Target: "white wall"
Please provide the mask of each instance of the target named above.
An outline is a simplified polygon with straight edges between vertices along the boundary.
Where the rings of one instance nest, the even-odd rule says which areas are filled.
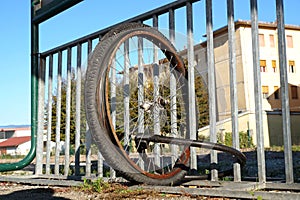
[[[27,141],[29,142],[26,142],[22,144],[19,145],[16,149],[16,155],[28,155],[26,154],[30,151],[31,145],[31,141]]]

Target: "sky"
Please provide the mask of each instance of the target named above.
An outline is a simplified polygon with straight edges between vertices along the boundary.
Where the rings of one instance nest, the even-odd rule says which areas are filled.
[[[30,124],[30,92],[30,18],[30,0],[11,0],[7,1],[1,1],[0,12],[0,25],[1,29],[0,46],[0,119],[0,126]],[[153,9],[174,1],[175,0],[116,0],[112,1],[96,0],[84,0],[84,1],[64,12],[40,24],[40,52],[42,52],[102,29]],[[196,43],[200,42],[205,31],[205,18],[204,1],[202,0],[193,7],[194,16],[193,20],[194,26],[194,38]],[[260,21],[272,22],[276,20],[275,4],[275,0],[258,0]],[[298,15],[300,4],[300,0],[285,0],[285,20],[286,24],[300,25],[300,19]],[[214,30],[226,25],[227,21],[226,16],[226,0],[213,0]],[[239,19],[246,20],[250,20],[249,7],[249,1],[245,0],[235,1],[235,20]],[[182,9],[177,11],[176,25],[184,23],[184,10]],[[166,16],[161,16],[159,23],[162,28],[167,28],[167,23]],[[185,26],[176,26],[179,33],[185,34]]]

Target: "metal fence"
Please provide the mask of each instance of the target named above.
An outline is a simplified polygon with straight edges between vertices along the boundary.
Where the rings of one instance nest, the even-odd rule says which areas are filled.
[[[83,176],[87,177],[96,176],[104,177],[104,160],[97,148],[93,149],[92,140],[84,116],[82,99],[84,75],[84,61],[104,34],[119,24],[112,26],[39,54],[38,115],[38,127],[36,157],[36,175],[42,175],[53,177]],[[212,0],[201,1],[197,0],[179,0],[122,22],[140,22],[160,28],[160,23],[166,23],[159,20],[161,16],[168,16],[166,20],[170,31],[167,36],[173,42],[177,39],[173,33],[179,27],[185,29],[187,39],[185,47],[187,52],[186,56],[188,63],[194,63],[195,58],[194,45],[195,47],[194,37],[198,27],[206,28],[207,47],[206,52],[209,101],[209,137],[211,142],[217,142],[217,108],[214,42],[213,9]],[[285,170],[286,183],[293,183],[294,179],[292,153],[290,115],[287,74],[286,65],[286,51],[283,0],[276,0],[276,4],[280,77],[282,104],[282,114],[284,142]],[[254,91],[256,127],[256,132],[258,181],[262,183],[266,181],[266,163],[264,145],[264,136],[262,124],[262,99],[259,43],[258,32],[259,34],[257,0],[248,0],[251,17],[253,63]],[[239,149],[238,98],[236,74],[237,70],[235,40],[234,0],[227,0],[227,10],[230,81],[232,135],[233,147]],[[194,82],[194,66],[189,66],[189,86],[193,91],[196,86]],[[234,181],[242,181],[241,170],[239,164],[234,164]],[[178,10],[183,11],[185,20],[182,24],[175,23],[176,15]],[[206,24],[195,26],[193,20],[199,16],[205,16]],[[211,151],[211,163],[218,163],[217,151]],[[216,168],[212,172],[211,180],[218,180],[218,174]],[[196,125],[190,125],[190,132],[196,134]],[[191,167],[197,168],[197,162],[192,159]],[[195,117],[191,117],[190,124],[196,124]],[[190,106],[190,114],[195,115],[194,108]],[[51,146],[51,139],[55,138],[55,146]],[[115,177],[116,173],[111,169],[110,176]],[[63,131],[65,137],[63,142],[60,136]],[[193,151],[191,156],[196,157],[197,150]],[[196,139],[196,135],[192,135],[190,139]],[[192,98],[190,105],[194,105]],[[64,149],[62,154],[62,141]],[[73,140],[75,145],[70,144]]]

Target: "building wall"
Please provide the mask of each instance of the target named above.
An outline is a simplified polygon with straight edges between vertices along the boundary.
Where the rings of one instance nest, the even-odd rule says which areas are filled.
[[[29,142],[26,142],[22,144],[21,144],[17,147],[15,152],[17,156],[18,155],[27,155],[29,153],[31,146],[31,141],[27,141]]]
[[[7,147],[6,150],[6,154],[9,155],[16,155],[16,148],[14,147]]]
[[[267,117],[265,111],[269,111],[281,109],[280,79],[279,72],[279,63],[276,25],[271,23],[261,23],[259,27],[259,34],[264,36],[264,45],[260,47],[260,60],[266,60],[266,70],[261,72],[261,82],[262,86],[267,86],[268,90],[268,94],[261,94],[265,97],[262,99],[263,119],[263,123],[264,142],[265,146],[274,145],[272,137],[282,134],[282,129],[270,128],[271,123],[278,123],[276,117]],[[251,33],[251,27],[248,22],[236,22],[235,42],[236,54],[238,105],[239,113],[249,113],[246,115],[240,115],[239,124],[239,131],[245,131],[245,124],[251,130],[253,130],[253,140],[256,144],[256,125],[255,112],[254,89],[253,66],[252,38]],[[231,110],[230,101],[231,97],[230,92],[229,67],[228,32],[226,27],[214,32],[214,46],[215,60],[216,80],[217,102],[217,113],[219,124],[218,126],[224,126],[226,130],[231,130],[231,123],[230,118]],[[292,36],[293,42],[293,48],[287,47],[287,65],[290,100],[290,105],[291,111],[300,111],[300,44],[300,27],[296,26],[288,26],[286,29],[286,36]],[[195,46],[195,52],[198,70],[204,72],[207,67],[206,54],[206,43]],[[291,99],[291,86],[297,87],[298,98]],[[294,61],[294,72],[289,71],[289,61]],[[271,44],[270,35],[274,35],[274,48]],[[276,69],[274,73],[272,61],[276,59]],[[275,99],[277,87],[279,90],[279,98]],[[295,128],[291,134],[296,135]],[[201,129],[200,132],[205,131]]]
[[[247,112],[245,112],[238,115],[239,132],[249,132],[252,139],[253,144],[256,145],[257,143],[257,138],[255,132],[255,113]],[[228,118],[227,119],[217,122],[216,126],[217,134],[223,134],[223,137],[226,132],[232,132],[232,125],[231,120],[232,119]],[[270,144],[270,139],[268,133],[267,127],[265,125],[264,130],[264,146],[269,148]],[[209,137],[209,125],[198,130],[198,134],[202,136]],[[264,123],[268,123],[268,118],[266,112],[263,112],[263,119]]]
[[[23,143],[16,147],[4,147],[0,149],[0,154],[13,155],[27,155],[29,153],[31,146],[31,141],[30,141]]]
[[[281,110],[281,106],[280,81],[280,72],[278,51],[277,34],[277,29],[268,27],[260,27],[259,32],[264,38],[264,45],[260,44],[260,60],[266,60],[266,70],[261,72],[261,85],[268,88],[268,94],[263,97],[262,102],[262,109],[265,111],[272,111]],[[299,88],[300,84],[300,69],[298,65],[300,62],[299,56],[300,50],[300,33],[299,28],[294,30],[288,29],[286,31],[286,35],[292,36],[293,40],[293,48],[289,48],[288,44],[286,49],[287,53],[287,64],[286,68],[288,75],[288,86],[290,101],[290,110],[299,112],[300,106],[300,92]],[[269,145],[283,145],[282,134],[282,126],[279,126],[279,120],[283,120],[281,115],[278,111],[277,114],[269,115],[264,119],[263,126],[265,140],[269,140]],[[242,38],[242,48],[245,56],[243,57],[244,69],[249,74],[253,73],[252,49],[251,40],[251,27],[240,28]],[[248,98],[248,110],[251,112],[255,111],[253,80],[253,76],[245,76],[245,81],[246,85],[245,89],[246,93],[246,98]],[[291,116],[293,143],[297,145],[299,138],[299,134],[295,128],[296,124],[300,122],[298,117]],[[298,99],[292,99],[291,92],[291,86],[296,86],[298,91]],[[289,61],[294,61],[295,65],[295,70],[293,74],[289,69]],[[274,46],[271,45],[270,35],[274,36]],[[276,67],[274,71],[272,60],[276,61]],[[275,95],[277,89],[277,100]]]
[[[274,113],[270,112],[267,116],[267,120],[269,131],[269,139],[272,146],[282,146],[284,142],[283,138],[282,125],[282,116],[279,114]],[[300,113],[291,113],[291,131],[292,145],[300,145],[300,136]]]
[[[13,137],[18,137],[27,136],[31,136],[31,128],[30,127],[28,128],[19,128],[15,129],[15,133]]]
[[[278,46],[276,42],[278,38],[277,37],[277,29],[262,29],[258,32],[263,35],[265,40],[265,45],[260,47],[260,60],[266,60],[266,72],[261,72],[261,78],[262,86],[267,86],[269,90],[268,99],[269,107],[264,107],[263,110],[277,110],[281,108],[281,96],[279,92],[279,99],[274,99],[275,88],[278,87],[280,92],[280,72],[278,50]],[[299,90],[300,82],[300,61],[299,57],[300,53],[300,30],[292,30],[286,29],[286,36],[292,36],[293,42],[293,49],[287,46],[286,50],[287,56],[287,64],[286,68],[288,75],[289,88],[290,98],[290,105],[291,111],[300,111],[300,88]],[[298,99],[292,99],[291,92],[291,86],[296,86],[298,91]],[[293,74],[289,68],[289,61],[294,61],[295,65],[295,70]],[[270,35],[274,35],[275,43],[274,47],[271,46],[270,41]],[[273,71],[272,60],[276,61],[276,72]]]

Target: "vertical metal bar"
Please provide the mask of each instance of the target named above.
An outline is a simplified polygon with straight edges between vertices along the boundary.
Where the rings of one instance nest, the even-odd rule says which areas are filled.
[[[158,102],[159,94],[159,75],[160,71],[159,69],[159,65],[155,62],[153,66],[153,85],[154,95],[153,93],[154,98],[154,102]],[[159,135],[161,131],[160,128],[160,118],[159,108],[157,104],[154,104],[153,114],[154,128],[154,134]],[[160,167],[161,165],[160,157],[161,153],[160,144],[156,143],[154,148],[155,148],[154,152],[155,156],[154,162],[156,166]]]
[[[60,50],[58,53],[58,66],[57,85],[57,94],[56,99],[57,97],[56,104],[56,129],[55,133],[56,135],[55,142],[56,140],[55,155],[55,166],[54,171],[55,175],[59,175],[59,161],[61,148],[60,137],[61,119],[61,96],[62,78],[62,53]]]
[[[129,74],[130,61],[129,58],[129,42],[127,39],[124,43],[124,83],[123,87],[124,103],[124,141],[124,149],[125,147],[126,151],[129,151],[129,145],[130,123],[129,125],[130,119],[130,110],[129,106],[130,96]]]
[[[109,170],[110,174],[110,178],[112,179],[116,178],[117,175],[116,170],[114,170],[111,166]],[[103,158],[101,154],[102,159],[102,163],[103,163]],[[102,165],[103,165],[104,164],[102,164]]]
[[[39,89],[38,88],[39,93],[38,104],[38,125],[36,153],[36,157],[35,174],[38,175],[42,174],[43,172],[43,143],[44,117],[44,107],[45,83],[45,58],[40,58],[39,77],[38,85]]]
[[[110,178],[112,179],[116,178],[116,172],[111,166],[110,168]],[[104,157],[103,159],[102,153],[100,157],[102,160],[102,165],[103,167],[103,163]]]
[[[169,34],[170,40],[173,44],[174,46],[175,44],[175,14],[174,9],[169,9]]]
[[[82,56],[82,46],[79,42],[79,44],[77,44],[77,63],[76,76],[77,74],[76,85],[76,108],[75,131],[76,129],[75,136],[75,175],[79,175],[80,173],[80,142],[81,122],[81,85],[82,73],[81,68],[82,60],[81,62]]]
[[[213,30],[212,8],[212,0],[206,0],[206,21],[207,43],[207,51],[208,73],[208,82],[209,104],[209,113],[210,135],[210,141],[215,143],[216,141],[217,143],[216,126],[216,89],[215,70],[214,51]],[[211,172],[211,180],[213,181],[217,181],[218,179],[218,173],[217,169],[212,169]],[[215,151],[211,151],[211,164],[217,163],[218,161],[217,156],[217,152]]]
[[[196,106],[195,97],[195,87],[194,66],[194,54],[193,33],[193,14],[192,3],[188,1],[186,4],[187,30],[187,48],[188,70],[188,80],[189,88],[188,86],[189,100],[189,109],[188,113],[189,121],[189,139],[196,140],[197,131],[196,128],[197,127],[196,120],[196,114],[195,109],[196,111],[195,104]],[[192,147],[191,148],[191,169],[197,169],[197,161],[196,148]]]
[[[91,133],[89,129],[87,129],[86,136],[86,165],[85,176],[90,177],[91,175],[91,141],[92,143]]]
[[[293,164],[292,153],[291,134],[290,111],[289,101],[288,84],[287,67],[286,69],[287,63],[286,48],[285,33],[284,10],[284,5],[283,0],[276,0],[277,25],[278,33],[278,49],[279,57],[280,79],[281,90],[282,100],[282,117],[284,145],[285,165],[286,183],[294,183],[293,176]]]
[[[153,27],[158,28],[158,15],[154,14],[153,17]]]
[[[46,153],[46,175],[50,175],[50,166],[51,148],[51,141],[52,123],[52,86],[53,80],[52,82],[53,76],[53,54],[50,54],[49,57],[49,65],[48,84],[48,99],[47,114],[48,112],[47,121],[47,134]]]
[[[103,161],[103,157],[100,151],[98,151],[98,156],[99,160],[98,158],[98,163],[97,167],[98,177],[103,177],[104,175],[103,170],[104,172],[103,167],[103,163],[104,165]]]
[[[144,38],[140,37],[138,39],[138,105],[142,105],[143,105],[144,101],[144,73],[143,54],[143,39]],[[144,125],[144,109],[143,109],[139,106],[138,107],[138,134],[142,135],[142,133],[143,135],[145,130]],[[139,165],[144,171],[144,160],[143,160],[141,155],[139,155]]]
[[[228,33],[229,53],[229,57],[230,77],[230,81],[231,111],[232,133],[232,140],[233,148],[240,150],[239,143],[238,120],[238,108],[237,87],[237,82],[236,73],[237,69],[236,64],[236,57],[235,38],[235,34],[234,13],[234,4],[233,0],[227,0],[227,7],[228,29]],[[241,181],[241,177],[240,164],[238,163],[234,163],[234,181]]]
[[[158,52],[158,48],[154,45],[153,44],[154,49],[153,50],[153,64],[154,62],[153,68],[153,72],[154,86],[153,90],[154,94],[154,102],[159,96],[159,79]],[[153,116],[154,124],[154,134],[159,135],[160,135],[160,124],[159,113],[158,108],[156,103],[154,106]],[[161,152],[160,145],[159,143],[155,143],[154,148],[154,162],[156,166],[160,167],[161,165],[160,158]],[[153,17],[153,27],[158,28],[158,15],[154,14]]]
[[[104,168],[103,170],[104,163],[104,159],[99,149],[98,148],[97,157],[98,155],[97,168],[98,176],[101,177],[105,176],[104,175]],[[114,170],[110,167],[110,176],[112,179],[115,174]]]
[[[114,127],[115,130],[116,126],[116,114],[117,104],[116,100],[117,96],[116,91],[116,83],[117,85],[116,76],[116,65],[115,60],[113,60],[111,65],[111,75],[110,79],[111,83],[110,86],[111,86],[110,90],[111,88],[110,94],[111,92],[111,108],[111,117],[112,123]],[[111,178],[115,178],[116,174],[112,167],[111,169],[110,167],[110,176]],[[101,164],[100,162],[99,164],[103,165],[103,159]],[[102,168],[103,170],[103,166],[101,166]],[[103,177],[103,173],[102,171],[102,175]],[[101,157],[100,158],[103,156],[101,154]],[[102,154],[100,152],[98,153]]]
[[[0,171],[13,169],[15,170],[19,168],[15,166],[19,166],[20,169],[30,163],[35,158],[36,152],[36,145],[37,129],[38,103],[37,105],[38,95],[38,63],[39,41],[39,25],[31,22],[31,146],[30,151],[26,157],[21,161],[17,163],[18,165],[13,164],[9,165],[3,165],[5,164],[0,165]],[[35,12],[34,5],[32,5],[32,1],[30,1],[31,5],[31,19],[33,19],[35,15]]]
[[[264,138],[262,122],[263,121],[262,114],[262,101],[261,84],[260,63],[259,52],[258,23],[257,0],[251,0],[251,19],[252,41],[253,63],[254,85],[254,89],[255,107],[256,113],[255,111],[256,125],[257,147],[257,156],[258,170],[258,174],[259,182],[262,183],[266,182],[265,160],[264,143]]]
[[[178,137],[177,124],[177,102],[176,97],[177,93],[176,86],[176,79],[174,73],[177,73],[171,69],[175,66],[171,66],[170,69],[170,92],[171,100],[170,104],[171,112],[171,137],[175,137],[174,138]],[[172,44],[175,44],[175,18],[174,9],[169,9],[169,34],[170,40]],[[178,146],[174,144],[171,144],[172,162],[173,166],[174,165],[178,157]]]
[[[70,46],[67,50],[67,75],[66,102],[66,118],[65,137],[65,158],[64,175],[67,176],[69,172],[70,156],[70,130],[71,112],[71,68],[72,52]]]
[[[91,146],[92,140],[91,133],[88,128],[88,124],[86,123],[87,130],[86,133],[86,176],[91,176],[91,164],[92,166],[91,159]],[[89,38],[88,43],[88,44],[87,50],[88,58],[92,50],[92,42]]]

